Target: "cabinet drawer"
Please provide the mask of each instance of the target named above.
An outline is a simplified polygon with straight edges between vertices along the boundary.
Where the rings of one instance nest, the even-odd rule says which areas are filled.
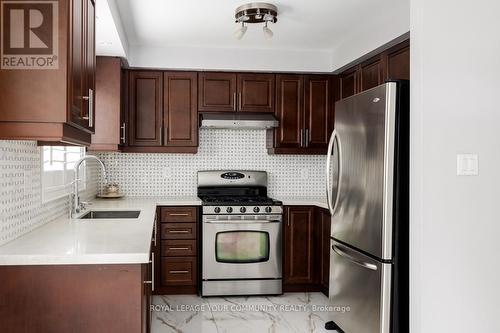
[[[196,223],[161,223],[161,235],[162,239],[196,239]]]
[[[197,207],[165,207],[161,209],[161,222],[197,222]]]
[[[161,246],[161,255],[164,256],[174,257],[185,256],[196,256],[196,240],[163,240]]]
[[[183,258],[175,257],[170,257],[166,258],[161,258],[161,278],[162,284],[167,286],[176,285],[196,285],[196,257],[187,257]]]

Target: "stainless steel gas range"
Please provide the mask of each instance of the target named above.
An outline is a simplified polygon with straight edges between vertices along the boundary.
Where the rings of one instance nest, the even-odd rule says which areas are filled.
[[[202,296],[282,294],[282,203],[267,197],[267,173],[263,171],[199,171],[198,176],[198,195],[203,201],[202,226]]]

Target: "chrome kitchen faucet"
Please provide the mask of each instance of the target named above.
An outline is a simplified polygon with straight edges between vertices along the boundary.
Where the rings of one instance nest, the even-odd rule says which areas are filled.
[[[70,217],[73,218],[77,214],[81,212],[85,207],[85,203],[80,202],[79,191],[79,184],[80,180],[79,173],[79,169],[82,163],[87,160],[94,160],[98,162],[102,170],[103,176],[106,185],[108,182],[106,168],[104,164],[100,159],[93,155],[88,155],[83,157],[77,161],[74,168],[75,172],[75,178],[73,182],[73,192],[71,195],[71,200]]]

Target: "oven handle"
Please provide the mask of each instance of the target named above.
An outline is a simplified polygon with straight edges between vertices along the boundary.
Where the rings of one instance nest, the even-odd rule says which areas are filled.
[[[281,223],[281,220],[247,220],[243,221],[231,220],[207,220],[203,222],[214,224],[246,224],[265,223]]]

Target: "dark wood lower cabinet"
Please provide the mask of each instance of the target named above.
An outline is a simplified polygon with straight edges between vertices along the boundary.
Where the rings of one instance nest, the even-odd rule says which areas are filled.
[[[315,242],[317,245],[316,265],[318,274],[318,281],[320,289],[325,295],[328,295],[329,289],[330,262],[331,226],[331,216],[328,210],[326,209],[316,207],[315,212],[315,225],[317,233]]]
[[[284,292],[308,292],[321,291],[328,296],[329,273],[330,241],[330,213],[325,209],[312,206],[286,206],[284,220],[284,263],[283,286]]]
[[[284,241],[284,267],[283,283],[285,292],[302,291],[317,291],[317,287],[314,260],[315,251],[314,246],[314,207],[310,206],[287,206],[285,210]]]
[[[14,333],[48,332],[55,333],[87,333],[91,332],[126,333],[149,332],[151,284],[144,284],[148,277],[149,266],[144,264],[117,264],[113,265],[61,265],[39,266],[0,266],[0,274],[2,281],[0,288],[0,331]]]
[[[162,239],[157,241],[155,249],[156,265],[154,294],[158,295],[179,294],[196,294],[198,291],[198,277],[199,273],[198,250],[198,207],[190,206],[178,206],[176,207],[159,207],[157,211],[158,222],[156,232]]]

